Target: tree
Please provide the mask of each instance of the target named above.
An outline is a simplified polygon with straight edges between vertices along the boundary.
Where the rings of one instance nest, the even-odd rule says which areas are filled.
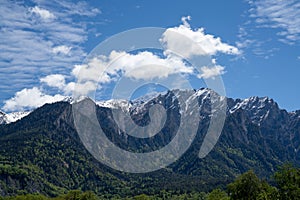
[[[230,199],[225,191],[224,191],[220,189],[215,189],[207,195],[207,200],[228,200]]]
[[[262,181],[261,184],[261,189],[259,194],[258,195],[257,200],[277,200],[279,199],[279,195],[278,190],[277,188],[269,185],[266,181]]]
[[[246,200],[255,200],[259,197],[258,196],[261,191],[261,183],[259,179],[252,170],[249,171],[241,175],[232,183],[227,186],[229,195],[231,199]]]
[[[96,194],[90,191],[88,191],[83,193],[82,193],[80,197],[80,200],[98,200],[99,198],[95,195]]]
[[[142,195],[138,195],[133,198],[135,200],[150,200],[150,197],[144,194],[140,194]]]
[[[279,170],[275,173],[274,177],[279,191],[280,197],[280,199],[289,200],[300,199],[300,169],[295,168],[290,164],[286,164],[279,168]]]

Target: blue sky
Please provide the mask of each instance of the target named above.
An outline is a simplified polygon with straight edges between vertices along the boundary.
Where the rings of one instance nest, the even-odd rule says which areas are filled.
[[[226,2],[217,0],[201,1],[192,0],[188,1],[152,1],[132,0],[124,1],[118,0],[86,1],[45,1],[41,0],[23,1],[12,1],[0,0],[0,81],[0,106],[7,111],[31,109],[44,103],[59,100],[71,93],[75,77],[75,73],[81,66],[87,54],[101,42],[120,32],[135,28],[148,27],[160,27],[168,29],[179,27],[184,23],[183,17],[191,16],[190,20],[186,19],[191,35],[200,28],[204,28],[202,37],[207,39],[209,35],[215,38],[220,38],[222,44],[226,44],[228,48],[219,49],[208,55],[214,58],[218,66],[222,67],[218,72],[222,76],[228,97],[239,98],[247,98],[251,96],[268,96],[276,100],[281,107],[291,111],[300,109],[300,93],[298,87],[300,83],[299,75],[300,71],[300,2],[291,0],[281,1],[262,0],[254,1],[246,1],[234,0]],[[135,60],[150,56],[154,62],[175,62],[173,58],[160,60],[153,55],[141,54],[137,56],[122,54],[129,59]],[[172,73],[181,72],[190,73],[187,66],[179,65],[178,69],[173,69]],[[228,49],[230,47],[238,49],[238,53]],[[197,87],[199,82],[195,81],[193,86]],[[204,86],[199,83],[199,88]]]

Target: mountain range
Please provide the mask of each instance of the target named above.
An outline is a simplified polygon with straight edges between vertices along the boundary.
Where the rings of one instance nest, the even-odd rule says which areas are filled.
[[[190,123],[199,123],[197,133],[193,142],[186,152],[175,162],[162,169],[150,173],[132,174],[118,171],[104,165],[93,157],[84,146],[75,128],[72,110],[74,102],[66,101],[47,104],[30,112],[11,114],[0,113],[0,186],[0,195],[7,195],[37,192],[52,196],[59,194],[71,189],[92,190],[97,193],[117,194],[122,197],[127,195],[143,193],[156,193],[162,190],[185,192],[194,191],[207,191],[216,187],[223,187],[237,176],[251,168],[261,177],[269,180],[271,174],[283,163],[290,162],[298,166],[300,165],[300,111],[289,112],[279,108],[278,104],[272,99],[267,97],[252,97],[243,100],[227,98],[226,117],[223,129],[217,144],[205,158],[199,158],[198,154],[210,124],[210,120],[214,114],[212,107],[212,96],[217,95],[214,91],[204,88],[197,90],[174,90],[138,99],[134,101],[114,100],[96,102],[96,116],[107,137],[115,144],[126,151],[139,152],[150,152],[161,148],[170,143],[175,136],[182,114],[180,110],[179,96],[188,94],[198,102],[200,121],[198,122],[194,117],[189,119]],[[113,111],[119,109],[128,112],[135,123],[144,126],[150,123],[149,110],[154,104],[158,104],[166,108],[166,122],[161,131],[151,138],[136,138],[128,134],[118,127],[113,117]],[[186,131],[191,131],[187,127]]]

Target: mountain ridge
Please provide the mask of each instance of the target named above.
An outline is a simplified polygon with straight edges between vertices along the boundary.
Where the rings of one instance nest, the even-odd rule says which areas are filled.
[[[149,95],[142,96],[137,98],[133,100],[119,99],[111,99],[107,100],[95,101],[97,105],[101,107],[114,108],[121,107],[125,108],[126,106],[133,107],[137,107],[141,104],[144,104],[160,95],[168,93],[168,90],[163,92],[154,92]],[[228,107],[228,111],[231,113],[235,112],[238,109],[247,109],[251,108],[249,104],[257,102],[261,103],[267,100],[275,105],[278,109],[283,110],[290,114],[295,113],[295,114],[300,112],[300,109],[293,111],[288,111],[284,108],[280,108],[275,100],[267,96],[263,97],[255,96],[251,96],[251,97],[244,99],[237,98],[235,99],[229,97],[225,97],[230,100],[230,103],[227,102]],[[6,113],[0,110],[0,124],[6,124],[14,122],[26,116],[31,112],[36,109],[25,111],[17,111]],[[72,104],[77,101],[73,97],[69,96],[62,100],[57,102],[66,102]],[[212,91],[212,90],[205,88],[201,88],[193,91],[206,91],[204,90]],[[83,97],[78,100],[80,101],[83,100]],[[259,105],[262,106],[264,105]]]
[[[210,99],[210,91],[205,89],[195,90],[192,97],[197,99],[201,118],[195,139],[188,150],[174,163],[161,170],[145,174],[130,174],[116,171],[98,162],[84,147],[76,131],[72,113],[72,105],[68,102],[59,102],[45,105],[33,111],[27,116],[16,122],[0,126],[0,142],[7,145],[0,145],[0,190],[2,195],[8,195],[15,194],[17,190],[31,193],[38,192],[52,196],[71,189],[92,190],[100,194],[107,192],[120,195],[137,194],[143,192],[149,192],[149,187],[153,193],[164,190],[196,191],[208,191],[212,188],[224,186],[231,181],[238,175],[250,169],[254,170],[259,176],[267,179],[270,174],[275,171],[277,166],[285,162],[291,162],[299,166],[300,155],[299,151],[300,137],[300,112],[296,111],[291,113],[279,108],[275,102],[268,99],[260,98],[246,101],[227,98],[227,114],[223,130],[218,142],[211,152],[203,160],[197,156],[208,128],[212,113]],[[175,97],[180,91],[169,91],[141,104],[139,110],[134,107],[130,111],[132,119],[139,125],[145,125],[150,122],[149,110],[152,105],[159,104],[166,108],[168,116],[166,126],[152,138],[138,139],[131,136],[117,127],[113,119],[112,112],[113,108],[96,106],[96,113],[100,124],[103,128],[108,138],[122,149],[135,152],[147,152],[159,149],[170,142],[176,133],[181,114],[178,102]]]

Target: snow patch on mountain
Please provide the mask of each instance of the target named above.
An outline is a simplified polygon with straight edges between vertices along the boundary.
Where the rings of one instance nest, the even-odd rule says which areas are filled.
[[[132,110],[136,110],[143,107],[143,105],[147,104],[147,103],[160,95],[163,95],[167,93],[168,92],[154,92],[150,93],[132,100],[120,99],[114,99],[103,101],[97,101],[96,104],[101,107],[109,108],[114,109],[121,109],[124,111],[129,112]]]
[[[26,116],[30,114],[32,112],[28,111],[24,111],[22,112],[17,112],[9,113],[5,116],[7,116],[7,122],[10,123],[14,122],[21,119]]]
[[[125,111],[129,111],[132,106],[132,105],[129,101],[122,99],[110,99],[112,100],[102,101],[97,101],[96,104],[101,107],[109,108],[114,109],[119,109],[119,108]]]
[[[167,91],[163,92],[152,92],[142,96],[135,99],[131,100],[132,105],[135,107],[140,106],[138,105],[144,104],[150,101],[151,100],[152,100],[160,95],[166,95],[167,93]]]
[[[32,112],[30,111],[15,112],[9,113],[5,113],[1,111],[0,112],[0,124],[7,124],[15,122],[30,114]]]
[[[224,99],[228,101],[227,97],[220,96],[212,90],[207,88],[200,88],[202,89],[195,90],[185,89],[187,90],[178,89],[162,92],[153,92],[132,100],[118,99],[114,99],[102,101],[96,101],[96,104],[101,107],[113,109],[121,109],[126,112],[133,113],[139,113],[148,108],[154,103],[162,104],[165,98],[169,100],[166,103],[168,109],[174,109],[178,104],[178,98],[183,97],[184,101],[184,105],[179,105],[186,109],[192,109],[192,106],[196,106],[195,101],[196,99],[201,109],[203,115],[209,115],[215,112],[218,107],[218,102],[223,102]],[[255,96],[243,100],[239,99],[230,99],[230,103],[228,109],[228,114],[232,114],[240,110],[244,110],[246,113],[254,123],[259,124],[264,121],[272,118],[273,114],[281,111],[278,105],[273,99],[266,97],[259,97]],[[31,112],[22,112],[6,113],[0,111],[0,124],[8,124],[16,121],[28,115]],[[90,97],[84,97],[80,98],[75,101],[73,97],[66,97],[63,101],[67,102],[71,104],[81,101]],[[300,111],[289,112],[290,117],[300,118]],[[212,109],[211,105],[217,105]],[[184,112],[181,108],[179,112]]]
[[[233,113],[240,109],[245,110],[248,115],[251,119],[253,123],[260,125],[262,121],[266,120],[269,116],[271,111],[275,110],[279,111],[280,110],[277,103],[272,99],[268,97],[259,97],[255,96],[242,100],[236,100],[237,102],[233,107],[229,109],[229,113]]]

